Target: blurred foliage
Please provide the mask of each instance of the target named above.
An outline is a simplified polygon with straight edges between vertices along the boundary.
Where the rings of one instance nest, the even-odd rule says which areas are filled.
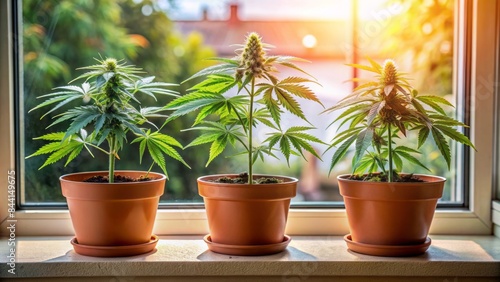
[[[411,69],[410,73],[413,78],[412,85],[422,94],[431,94],[441,96],[454,104],[456,96],[453,92],[454,16],[454,10],[455,0],[387,0],[385,7],[393,6],[392,10],[397,9],[399,13],[387,20],[386,28],[379,37],[380,57],[386,57],[397,58],[401,65],[406,65]],[[451,190],[454,184],[455,167],[448,171],[446,161],[439,157],[439,150],[432,141],[419,148],[423,157],[418,159],[431,170],[431,174],[443,176],[448,179],[445,185],[445,190],[442,200],[447,201],[451,200]],[[430,172],[409,163],[405,168],[405,172],[424,173]],[[413,147],[417,145],[417,138],[408,137],[402,145]],[[452,141],[452,157],[457,149]],[[454,111],[449,111],[447,115],[455,117]]]
[[[213,50],[203,45],[203,38],[198,34],[191,34],[184,38],[173,30],[173,25],[164,12],[155,5],[155,1],[111,0],[76,0],[56,1],[24,0],[22,5],[23,20],[22,33],[23,37],[24,121],[24,155],[32,154],[42,143],[31,139],[43,134],[44,130],[51,122],[51,118],[40,120],[42,113],[26,113],[40,102],[35,98],[49,92],[54,86],[66,84],[70,78],[82,74],[76,68],[91,64],[99,55],[121,59],[144,68],[148,73],[156,75],[158,80],[162,80],[179,83],[200,69],[207,66],[201,59],[214,56]],[[81,171],[106,170],[107,157],[103,154],[96,153],[93,160],[86,152],[66,167],[59,164],[37,171],[44,161],[39,158],[25,160],[24,176],[26,202],[45,202],[64,201],[59,188],[58,177],[63,174]],[[203,151],[198,155],[192,152],[184,157],[188,163],[193,164],[192,171],[174,162],[167,164],[170,174],[166,192],[161,200],[196,199],[201,200],[196,193],[196,177],[207,173],[206,168],[197,164],[203,163],[204,159]],[[188,134],[180,134],[180,129],[190,126],[195,118],[189,116],[171,123],[166,128],[165,133],[175,136],[183,145],[193,138]],[[141,167],[138,162],[139,156],[135,149],[133,154],[123,154],[117,164],[117,169],[147,170],[151,160],[145,159]],[[222,160],[214,163],[215,170],[225,171],[232,165],[226,161]],[[152,13],[146,16],[141,12],[145,5],[153,8]],[[157,105],[165,105],[170,98],[162,97],[158,99]],[[181,93],[191,85],[184,85],[178,89]],[[65,130],[65,128],[54,126],[53,131]]]
[[[391,56],[403,58],[410,61],[409,65],[413,66],[412,75],[415,79],[413,85],[422,94],[431,94],[444,97],[454,104],[456,97],[453,91],[454,17],[454,10],[455,0],[427,0],[423,1],[417,0],[408,1],[396,0],[389,0],[389,4],[401,5],[401,13],[392,19],[395,24],[390,25],[385,38],[386,48]],[[435,158],[439,153],[439,149],[432,142],[424,145],[419,149],[425,157],[421,158],[422,163],[431,169],[432,174],[443,176],[450,180],[445,183],[445,191],[441,200],[447,201],[451,200],[451,190],[454,184],[452,180],[455,172],[455,166],[450,171],[442,158]],[[407,171],[426,173],[424,170],[409,166]],[[456,154],[456,145],[452,142],[452,155]],[[449,116],[455,117],[457,111],[449,112]],[[417,143],[414,137],[412,147]]]
[[[409,66],[413,66],[412,74],[415,79],[414,86],[421,94],[429,93],[442,96],[452,94],[453,54],[454,16],[454,0],[414,0],[410,1],[396,0],[389,0],[387,5],[396,5],[401,12],[393,17],[382,38],[384,55],[409,60]]]

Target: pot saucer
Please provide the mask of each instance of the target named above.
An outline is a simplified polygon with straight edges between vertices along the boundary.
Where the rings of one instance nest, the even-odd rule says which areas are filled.
[[[424,243],[415,245],[377,245],[361,243],[352,241],[351,234],[344,235],[344,240],[347,244],[348,248],[352,251],[363,254],[377,256],[397,257],[408,256],[412,256],[419,255],[425,253],[431,244],[431,240],[428,236]]]
[[[143,254],[152,251],[155,247],[158,241],[158,236],[153,234],[149,242],[141,244],[134,245],[112,246],[99,246],[85,245],[79,244],[76,237],[72,238],[71,243],[76,253],[83,255],[89,256],[100,257],[116,257],[131,256]]]
[[[229,245],[211,242],[210,234],[204,235],[204,240],[208,247],[208,249],[214,252],[228,255],[251,256],[268,255],[278,253],[282,251],[287,247],[291,240],[290,236],[285,235],[282,242],[274,244],[258,245]]]

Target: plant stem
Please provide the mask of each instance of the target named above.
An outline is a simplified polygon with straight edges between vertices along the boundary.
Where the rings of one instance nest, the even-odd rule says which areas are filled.
[[[248,184],[252,184],[253,182],[253,149],[252,145],[253,133],[253,106],[254,96],[255,82],[255,78],[252,78],[251,90],[250,94],[249,113],[248,137]]]
[[[115,159],[116,150],[115,141],[115,137],[113,136],[111,136],[108,141],[110,149],[109,156],[109,173],[108,175],[109,183],[114,183],[114,179]]]
[[[392,152],[392,138],[391,125],[389,122],[388,127],[388,159],[389,167],[388,178],[388,182],[393,182],[393,171]]]

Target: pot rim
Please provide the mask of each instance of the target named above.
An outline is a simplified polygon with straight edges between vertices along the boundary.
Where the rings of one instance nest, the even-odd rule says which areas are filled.
[[[237,176],[240,174],[215,174],[211,175],[207,175],[201,176],[197,178],[197,182],[201,182],[203,183],[216,185],[221,184],[225,184],[225,185],[229,184],[232,186],[236,187],[240,187],[250,185],[247,183],[220,183],[208,181],[205,179],[212,178],[218,178],[226,176],[231,177]],[[265,185],[287,185],[291,183],[295,183],[300,181],[297,178],[293,177],[277,175],[259,174],[253,174],[254,178],[259,177],[273,177],[282,179],[284,181],[281,183],[271,183],[255,184],[251,184],[254,185],[258,186]]]
[[[149,183],[161,181],[166,180],[166,176],[164,174],[156,172],[150,172],[138,170],[115,170],[115,174],[127,174],[134,173],[145,174],[149,173],[160,177],[155,179],[145,181],[135,182],[123,182],[109,183],[87,182],[65,179],[68,177],[78,175],[87,175],[91,176],[96,175],[107,175],[110,171],[93,171],[81,172],[71,173],[65,174],[59,177],[60,182],[61,181],[75,183],[84,183],[87,185],[103,185],[101,184],[110,185],[133,185],[139,183]]]
[[[426,185],[426,183],[432,184],[436,183],[445,182],[446,178],[441,176],[422,174],[413,174],[414,176],[426,178],[428,179],[424,182],[383,182],[365,181],[346,179],[346,177],[353,175],[351,174],[342,174],[337,176],[337,181],[350,182],[357,183],[362,182],[367,185],[385,183],[389,183],[392,185],[398,185],[402,186],[411,185],[415,185],[415,183]],[[406,175],[410,174],[408,173],[402,173],[400,174]]]

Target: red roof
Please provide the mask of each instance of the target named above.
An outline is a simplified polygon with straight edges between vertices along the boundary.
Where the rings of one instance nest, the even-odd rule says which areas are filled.
[[[235,46],[230,46],[233,44],[243,44],[247,34],[251,32],[257,32],[262,38],[263,42],[276,46],[278,48],[267,51],[270,54],[277,54],[276,52],[283,54],[306,58],[344,58],[349,47],[350,29],[345,21],[283,20],[241,20],[238,16],[238,5],[231,5],[231,11],[229,19],[225,20],[210,20],[206,18],[207,12],[204,13],[204,18],[196,21],[174,21],[176,28],[183,34],[188,34],[192,32],[200,32],[204,37],[205,44],[212,46],[220,56],[230,56],[234,55]],[[308,48],[304,45],[303,41],[306,36],[314,43],[314,38],[316,42],[315,47]]]

